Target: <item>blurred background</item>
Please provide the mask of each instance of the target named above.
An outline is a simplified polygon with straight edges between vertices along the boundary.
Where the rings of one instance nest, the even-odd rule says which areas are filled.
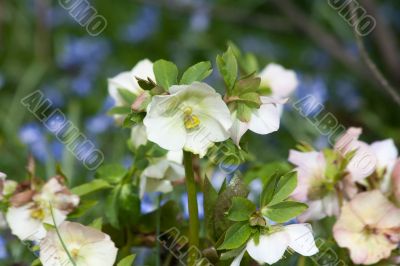
[[[359,53],[352,27],[329,3],[334,1],[278,0],[244,0],[230,1],[184,0],[162,1],[153,0],[129,1],[87,1],[107,22],[104,30],[96,36],[91,36],[82,22],[73,17],[77,15],[62,6],[69,1],[30,0],[16,1],[0,0],[0,171],[7,173],[10,178],[18,180],[25,178],[25,166],[28,154],[32,154],[38,163],[38,170],[43,179],[55,174],[55,163],[60,164],[74,186],[93,177],[93,172],[86,170],[44,126],[19,101],[33,91],[40,90],[52,103],[53,108],[60,108],[73,123],[104,153],[106,162],[121,162],[128,165],[132,159],[126,143],[129,137],[129,129],[121,130],[106,112],[114,105],[107,91],[107,79],[123,71],[130,70],[140,59],[147,58],[153,61],[162,58],[175,62],[182,70],[198,61],[211,60],[215,66],[215,56],[225,50],[227,41],[232,41],[244,51],[254,53],[259,61],[260,68],[273,61],[297,72],[300,84],[292,99],[299,99],[311,93],[324,107],[324,114],[331,112],[343,126],[361,126],[364,130],[363,139],[367,141],[393,137],[398,146],[400,142],[399,106],[394,99],[372,75]],[[364,0],[359,2],[377,22],[375,29],[363,39],[370,56],[396,91],[400,94],[400,2],[393,0]],[[315,127],[288,104],[283,115],[281,129],[276,133],[256,138],[249,132],[246,137],[250,144],[249,149],[260,164],[287,158],[289,149],[294,147],[300,141],[306,141],[319,148],[329,145],[326,137],[321,135]],[[5,250],[4,239],[0,237],[0,257],[18,256],[18,249]],[[208,81],[217,88],[222,88],[216,69]]]

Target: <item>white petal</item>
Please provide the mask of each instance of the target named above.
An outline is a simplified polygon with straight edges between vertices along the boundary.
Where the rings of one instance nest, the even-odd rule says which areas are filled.
[[[162,179],[165,175],[165,173],[169,165],[167,160],[161,160],[149,166],[143,171],[143,175],[147,177],[159,179]]]
[[[232,262],[230,266],[240,266],[240,264],[246,250],[245,248]]]
[[[238,145],[242,136],[245,134],[248,129],[248,123],[244,123],[234,117],[233,118],[233,124],[230,130],[231,137],[235,144]]]
[[[6,217],[7,222],[13,234],[17,236],[21,240],[37,240],[43,237],[45,233],[44,229],[42,225],[41,221],[31,218],[31,209],[32,205],[28,204],[17,208],[13,207],[10,207],[7,212]]]
[[[280,65],[273,63],[271,63],[263,69],[259,75],[261,79],[261,84],[265,86],[269,86],[271,88],[273,96],[280,98],[286,98],[295,90],[298,85],[298,81],[296,75],[294,71],[285,69]]]
[[[133,76],[134,80],[134,81],[137,85],[139,87],[137,83],[136,77],[138,77],[144,79],[151,78],[154,82],[155,80],[155,78],[153,70],[153,64],[150,60],[146,59],[143,59],[137,63],[131,71],[131,75]]]
[[[280,120],[280,114],[278,109],[275,104],[262,104],[260,108],[254,111],[253,111],[249,125],[249,130],[250,130],[258,134],[268,134],[275,131],[279,130]]]
[[[167,160],[178,163],[178,164],[182,164],[183,158],[183,151],[181,150],[177,151],[169,151],[166,156],[167,156]]]
[[[144,125],[145,124],[140,123],[133,126],[131,130],[131,142],[135,148],[137,148],[142,145],[145,145],[147,142],[147,138],[146,129]]]
[[[377,162],[376,161],[376,157],[374,153],[371,149],[369,145],[361,141],[353,141],[353,147],[350,149],[352,150],[356,149],[357,150],[347,166],[346,169],[350,174],[351,179],[354,181],[360,181],[372,174],[375,170]]]
[[[289,235],[290,239],[289,246],[291,248],[298,253],[304,256],[312,256],[318,252],[318,248],[316,247],[311,227],[311,225],[307,224],[294,224],[285,226],[285,230]]]
[[[378,167],[386,167],[390,165],[394,164],[395,160],[397,159],[398,153],[397,149],[392,139],[385,139],[387,140],[373,142],[370,146],[377,158]]]
[[[213,141],[209,140],[210,136],[209,133],[204,130],[199,130],[188,133],[184,147],[184,150],[192,152],[193,154],[197,154],[201,158],[205,156],[207,152],[208,149],[214,145]]]
[[[246,249],[249,254],[252,258],[260,263],[265,263],[272,264],[278,261],[283,257],[284,253],[288,246],[289,241],[289,237],[287,233],[283,231],[279,231],[281,232],[274,233],[270,235],[264,235],[260,236],[259,243],[260,244],[256,245],[253,239],[248,242]]]
[[[314,200],[316,201],[307,202],[307,203],[309,207],[305,212],[298,217],[298,220],[301,222],[309,221],[313,221],[322,219],[327,216],[325,212],[324,212],[322,200]]]
[[[184,126],[183,119],[180,112],[168,113],[168,109],[163,109],[170,104],[175,104],[175,99],[170,96],[154,96],[150,105],[149,105],[147,114],[143,122],[146,128],[146,132],[149,140],[154,142],[164,149],[176,151],[182,150],[186,140],[186,130]]]

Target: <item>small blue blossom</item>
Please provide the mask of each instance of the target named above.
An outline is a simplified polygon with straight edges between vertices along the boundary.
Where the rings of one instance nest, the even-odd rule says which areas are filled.
[[[99,134],[104,132],[110,128],[113,124],[114,122],[113,118],[105,114],[100,114],[92,117],[87,120],[85,124],[86,128],[87,131],[91,134]]]
[[[30,123],[23,126],[22,127],[19,132],[19,137],[22,143],[26,144],[32,153],[35,158],[42,162],[46,161],[47,157],[46,141],[45,138],[43,131],[38,124],[34,123]]]
[[[123,40],[134,43],[140,42],[150,37],[154,34],[158,28],[159,24],[159,19],[160,13],[158,9],[151,7],[143,7],[139,12],[138,16],[134,20],[133,22],[122,29],[121,35]]]

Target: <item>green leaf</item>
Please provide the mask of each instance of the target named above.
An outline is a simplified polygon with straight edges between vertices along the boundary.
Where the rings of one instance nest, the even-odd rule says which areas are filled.
[[[238,101],[244,102],[249,108],[257,108],[257,109],[261,106],[261,102],[260,97],[257,93],[253,92],[249,92],[240,95]]]
[[[227,51],[221,55],[218,55],[216,59],[217,64],[219,71],[221,74],[224,80],[226,86],[228,90],[228,92],[233,88],[237,78],[238,72],[238,67],[236,58],[233,51],[231,47],[228,47]]]
[[[132,266],[133,263],[135,259],[136,255],[135,254],[131,254],[133,255],[130,255],[126,257],[119,261],[120,262],[116,265],[119,266]]]
[[[263,190],[261,194],[261,199],[260,206],[264,206],[269,204],[275,194],[275,193],[279,179],[279,173],[275,173],[269,177],[264,186]]]
[[[99,202],[96,200],[85,200],[81,202],[80,202],[79,206],[72,212],[69,215],[68,213],[68,218],[78,218],[84,215],[88,212],[88,210],[94,207]]]
[[[105,208],[104,213],[106,217],[109,222],[114,228],[119,229],[120,227],[119,219],[118,214],[119,214],[118,205],[118,199],[120,191],[121,186],[119,185],[112,189],[110,194],[106,197]]]
[[[112,187],[107,181],[99,179],[95,179],[88,183],[72,188],[71,191],[74,194],[79,196],[83,196],[94,192],[100,190],[105,189],[112,188]]]
[[[255,92],[259,89],[260,84],[261,80],[259,77],[255,77],[252,73],[251,75],[246,77],[242,78],[236,82],[235,87],[233,93],[235,95],[240,95],[244,93]]]
[[[280,178],[274,195],[269,205],[273,205],[277,203],[281,202],[289,197],[290,195],[295,189],[297,185],[297,176],[296,172],[289,172]]]
[[[224,241],[221,246],[218,247],[218,250],[227,249],[235,249],[240,247],[247,242],[247,241],[251,235],[252,231],[251,226],[247,223],[237,223],[233,225],[227,230],[227,231],[225,235]]]
[[[153,64],[153,69],[157,84],[162,86],[164,89],[168,90],[172,85],[177,84],[178,70],[177,66],[173,63],[162,59],[157,61]]]
[[[107,181],[107,183],[114,184],[119,183],[127,173],[127,171],[122,165],[118,164],[106,164],[108,165],[103,165],[97,169],[96,174],[96,178]]]
[[[121,88],[117,88],[118,92],[122,99],[124,100],[126,104],[130,105],[131,104],[136,100],[137,96],[133,93],[130,91],[126,89]]]
[[[242,197],[233,197],[232,200],[232,205],[228,213],[228,219],[232,221],[247,221],[252,213],[256,211],[256,207],[254,203],[247,199]]]
[[[134,125],[138,123],[142,122],[146,114],[145,112],[130,112],[132,113],[128,114],[123,122],[123,127],[127,128],[131,128]]]
[[[258,72],[258,70],[259,68],[257,59],[255,55],[251,53],[246,53],[242,58],[241,62],[241,66],[246,74],[255,73],[253,72]]]
[[[235,258],[243,251],[244,247],[240,247],[240,248],[230,250],[221,254],[220,259],[221,260],[227,260],[233,258]]]
[[[240,121],[245,122],[245,123],[250,121],[252,113],[252,109],[249,107],[244,103],[238,103],[237,106],[237,117]]]
[[[282,223],[286,222],[295,217],[296,217],[305,211],[308,207],[306,204],[298,202],[292,201],[284,201],[271,206],[269,206],[262,208],[262,214],[267,217],[273,221],[278,223]]]
[[[139,220],[140,214],[140,199],[138,193],[138,189],[130,183],[122,185],[120,191],[118,199],[119,215],[121,223],[129,225],[133,224]]]
[[[101,231],[102,229],[103,221],[102,217],[95,219],[90,225],[89,223],[89,227],[91,227]]]
[[[184,73],[180,81],[180,84],[190,84],[196,81],[201,81],[211,74],[212,70],[211,67],[211,63],[208,61],[203,61],[205,62],[200,62],[188,68]]]
[[[38,258],[39,259],[35,259],[31,264],[31,266],[38,266],[42,265],[40,259]]]
[[[109,116],[110,115],[129,115],[127,114],[131,113],[131,108],[128,106],[116,106],[112,108],[108,111]]]
[[[47,223],[43,223],[43,227],[44,227],[46,231],[54,230],[55,226],[51,224]]]

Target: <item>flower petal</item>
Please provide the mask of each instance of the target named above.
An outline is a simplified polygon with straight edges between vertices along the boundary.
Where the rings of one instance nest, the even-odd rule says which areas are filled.
[[[246,250],[247,249],[243,249],[243,250],[232,262],[230,266],[240,266],[240,264]]]
[[[311,225],[307,224],[294,224],[285,226],[285,230],[289,235],[290,240],[288,246],[298,253],[304,256],[312,256],[318,252],[318,248],[316,247],[311,227]]]
[[[274,63],[270,63],[263,69],[259,75],[261,79],[261,83],[263,86],[267,86],[271,88],[273,96],[279,98],[286,98],[295,90],[298,85],[298,81],[295,72],[291,70],[286,69],[280,65]]]
[[[289,238],[288,234],[284,231],[280,231],[269,235],[261,235],[259,239],[259,243],[257,246],[252,238],[247,244],[246,249],[249,254],[252,258],[260,263],[265,263],[272,264],[278,261],[283,257],[284,253],[288,246]]]
[[[244,134],[245,134],[248,129],[248,123],[241,122],[241,121],[234,116],[233,117],[233,124],[230,130],[231,138],[234,142],[235,144],[239,146],[240,140]]]
[[[280,114],[276,104],[262,104],[259,109],[253,111],[249,124],[249,130],[250,130],[258,134],[268,134],[275,131],[279,130],[280,120]]]

